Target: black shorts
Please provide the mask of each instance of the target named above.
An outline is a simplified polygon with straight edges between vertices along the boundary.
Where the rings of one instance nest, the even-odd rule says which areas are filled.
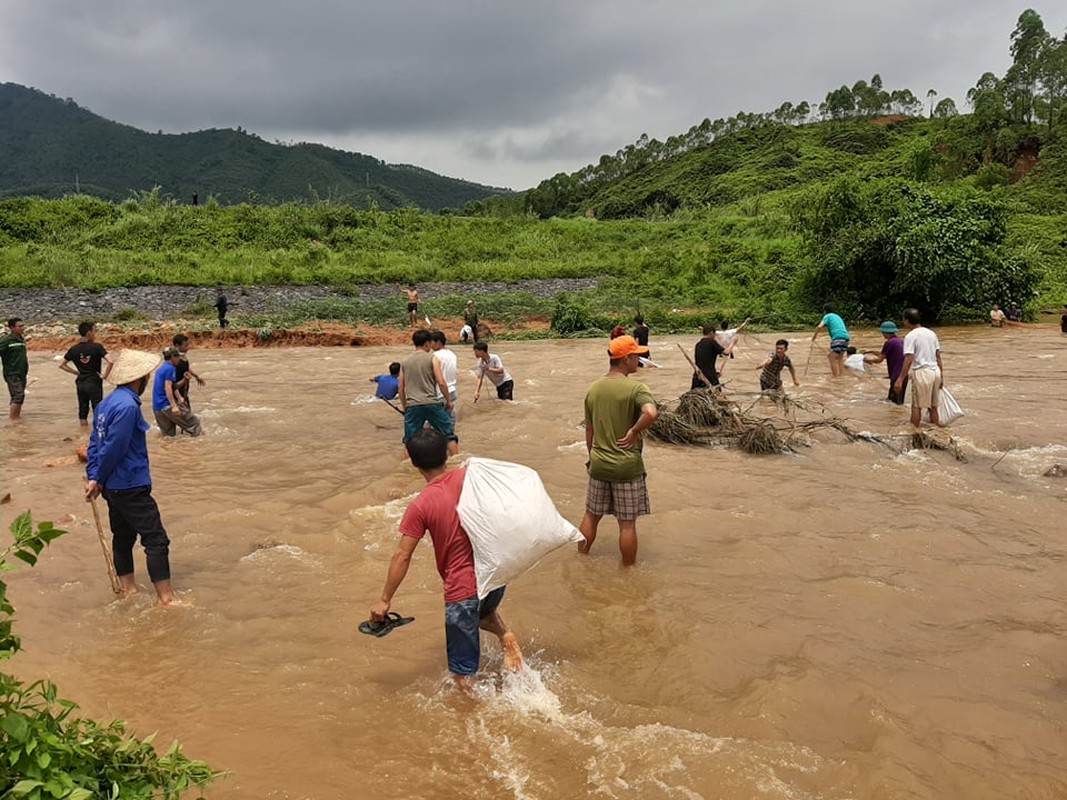
[[[514,384],[513,380],[508,380],[496,387],[498,399],[502,400],[513,401],[513,392]]]
[[[413,313],[417,312],[418,308],[418,303],[407,303],[407,310],[409,313]]]

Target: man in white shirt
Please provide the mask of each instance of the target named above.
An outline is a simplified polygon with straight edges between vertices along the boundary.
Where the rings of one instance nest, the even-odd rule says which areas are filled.
[[[489,353],[488,346],[485,342],[479,342],[474,345],[474,352],[478,361],[477,365],[479,379],[474,398],[474,403],[478,400],[484,377],[488,377],[496,388],[498,399],[512,401],[514,383],[512,377],[505,368],[499,356]]]
[[[447,384],[452,402],[452,407],[449,412],[454,424],[456,420],[458,369],[458,359],[455,353],[446,347],[447,341],[446,335],[441,330],[433,330],[431,334],[431,347],[434,359],[440,362],[443,375]]]
[[[911,387],[911,425],[920,427],[923,409],[928,409],[931,423],[940,427],[939,410],[939,396],[944,380],[940,342],[935,332],[921,325],[921,314],[916,308],[909,308],[904,310],[904,322],[909,331],[904,339],[904,363],[894,388],[898,393],[902,391],[905,380],[909,380]]]

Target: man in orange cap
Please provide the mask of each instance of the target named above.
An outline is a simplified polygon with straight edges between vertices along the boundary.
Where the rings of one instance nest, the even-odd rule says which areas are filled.
[[[586,510],[579,529],[587,541],[579,545],[579,553],[588,553],[595,539],[600,520],[606,514],[615,516],[619,526],[619,545],[624,567],[634,565],[637,553],[636,517],[650,513],[641,435],[659,417],[653,394],[646,385],[628,378],[639,368],[639,357],[650,352],[630,336],[624,335],[611,340],[608,350],[610,365],[608,373],[592,384],[585,397],[585,422],[589,477]]]

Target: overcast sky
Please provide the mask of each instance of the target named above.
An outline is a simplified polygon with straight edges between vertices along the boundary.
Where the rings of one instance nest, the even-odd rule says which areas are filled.
[[[922,99],[932,87],[964,109],[966,91],[985,70],[1002,74],[1009,62],[1010,34],[1026,5],[1000,0],[692,0],[525,0],[397,0],[373,3],[341,0],[0,0],[0,80],[25,84],[76,102],[103,116],[152,131],[180,132],[212,127],[242,127],[269,140],[314,141],[487,184],[522,189],[561,171],[573,171],[636,140],[643,133],[663,139],[702,121],[745,111],[770,111],[785,100],[817,102],[832,88],[880,73],[887,89],[909,88]],[[1062,36],[1067,25],[1067,2],[1032,3],[1052,33]]]

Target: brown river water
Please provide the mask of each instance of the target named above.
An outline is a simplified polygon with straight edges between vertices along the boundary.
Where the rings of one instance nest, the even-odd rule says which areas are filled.
[[[559,550],[511,585],[501,611],[519,637],[529,663],[519,676],[502,677],[496,641],[483,644],[485,671],[472,700],[452,690],[445,662],[441,587],[427,539],[393,605],[417,621],[378,640],[355,630],[380,593],[402,510],[423,483],[399,455],[400,416],[371,397],[369,378],[409,352],[404,348],[324,348],[191,351],[193,365],[209,382],[192,395],[207,432],[201,439],[150,440],[154,491],[171,538],[174,581],[191,608],[158,610],[147,595],[113,600],[68,435],[79,439],[73,383],[47,353],[31,352],[31,385],[21,426],[0,423],[4,528],[24,508],[71,531],[46,552],[37,568],[7,575],[25,649],[10,665],[22,677],[49,676],[91,716],[128,719],[136,733],[180,738],[188,753],[230,773],[207,792],[210,798],[987,798],[1063,798],[1067,786],[1067,479],[1042,476],[1055,463],[1067,465],[1067,338],[1047,326],[1026,330],[941,330],[947,382],[968,415],[953,427],[967,462],[935,450],[895,455],[881,446],[825,436],[793,456],[764,456],[650,443],[646,449],[653,515],[640,521],[638,567],[620,570],[613,519],[605,519],[591,557]],[[494,344],[516,381],[515,404],[471,400],[475,380],[461,368],[461,451],[535,466],[565,517],[580,520],[585,488],[582,400],[587,385],[606,370],[603,341],[537,341]],[[905,410],[885,403],[884,366],[831,381],[822,340],[806,376],[807,339],[789,333],[802,384],[794,396],[824,403],[860,430],[892,434],[906,429]],[[653,355],[665,368],[640,372],[660,399],[675,398],[689,386],[689,370],[674,342],[690,351],[695,337],[653,338]],[[734,391],[758,388],[756,365],[773,346],[774,334],[748,335],[724,374]],[[881,346],[877,332],[857,336],[865,347]],[[460,368],[474,366],[463,348]]]

